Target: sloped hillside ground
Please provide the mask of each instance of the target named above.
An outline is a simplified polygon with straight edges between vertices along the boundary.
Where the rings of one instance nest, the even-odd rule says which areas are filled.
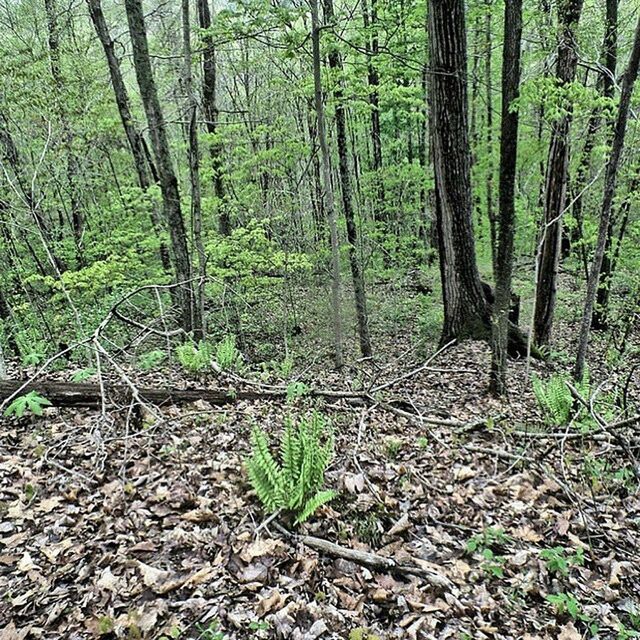
[[[266,399],[214,408],[200,401],[191,406],[162,408],[134,423],[126,407],[104,411],[47,409],[43,418],[3,419],[0,441],[0,639],[112,638],[289,639],[496,638],[525,639],[633,638],[640,632],[640,516],[638,423],[609,430],[574,422],[560,428],[546,423],[534,396],[525,363],[511,363],[509,402],[501,403],[487,395],[490,350],[480,342],[450,346],[423,370],[413,373],[426,359],[410,351],[378,373],[377,386],[388,384],[368,403],[344,399],[280,401]],[[303,414],[314,408],[324,412],[336,428],[336,454],[326,480],[340,495],[291,535],[266,517],[248,483],[243,462],[249,452],[249,433],[254,423],[277,435],[286,416]],[[302,543],[297,533],[320,537],[349,549],[371,551],[432,573],[439,585],[415,575],[379,571],[316,551]],[[624,387],[629,413],[612,412],[608,423],[638,410],[639,380],[602,367],[591,375],[601,397]],[[349,389],[353,376],[326,376],[320,383],[308,369],[307,382],[324,388]],[[533,362],[533,371],[547,378],[549,365]],[[207,384],[225,387],[228,383],[218,377]]]

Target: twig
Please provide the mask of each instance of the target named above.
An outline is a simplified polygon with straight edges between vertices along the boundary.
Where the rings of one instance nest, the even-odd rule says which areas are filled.
[[[322,553],[334,557],[341,558],[372,569],[402,575],[414,575],[420,577],[433,586],[442,589],[449,590],[454,587],[453,583],[446,577],[432,570],[415,565],[402,564],[393,559],[369,552],[348,548],[321,538],[310,536],[293,534],[276,523],[277,529],[286,536]]]

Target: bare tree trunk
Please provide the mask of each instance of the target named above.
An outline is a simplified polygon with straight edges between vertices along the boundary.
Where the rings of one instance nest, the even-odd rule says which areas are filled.
[[[377,28],[377,0],[371,0],[370,8],[367,4],[367,0],[362,0],[362,10],[364,26],[366,31],[365,46],[367,57],[367,78],[369,90],[369,103],[371,108],[372,167],[374,174],[375,186],[377,201],[374,205],[374,216],[377,221],[384,221],[386,214],[384,183],[382,173],[383,160],[381,134],[379,102],[379,75],[377,67],[377,60],[379,53],[379,42]]]
[[[189,334],[193,328],[193,285],[191,281],[191,266],[186,234],[181,208],[178,184],[171,159],[164,118],[159,101],[150,61],[144,17],[140,0],[125,0],[125,5],[131,38],[136,75],[149,128],[158,171],[165,215],[170,233],[173,258],[177,281],[181,283],[179,298],[182,328]]]
[[[0,112],[0,146],[2,163],[10,167],[15,177],[15,189],[20,195],[34,221],[43,245],[47,253],[53,272],[59,275],[67,270],[67,264],[58,254],[56,245],[51,230],[51,220],[42,213],[40,202],[41,198],[34,192],[35,185],[28,177],[21,157],[10,130],[8,121],[4,113]],[[47,271],[39,260],[27,237],[25,242],[40,270],[42,275],[46,275]]]
[[[429,31],[431,70],[431,98],[433,150],[438,202],[440,259],[445,313],[442,342],[457,338],[487,338],[490,332],[490,308],[484,296],[477,267],[472,222],[472,200],[470,180],[471,159],[467,115],[467,62],[464,0],[433,0],[429,5]]]
[[[116,103],[120,117],[131,152],[133,159],[139,186],[145,193],[151,185],[143,137],[136,128],[130,105],[130,101],[119,63],[102,9],[100,0],[87,0],[90,16],[95,30],[104,50]],[[166,273],[172,271],[168,249],[165,242],[161,240],[159,250],[160,260]],[[151,223],[157,235],[161,234],[161,223],[160,214],[154,204],[151,213]]]
[[[486,101],[486,150],[487,156],[486,179],[486,206],[490,232],[492,266],[495,279],[497,268],[497,241],[496,218],[493,199],[493,182],[494,178],[493,151],[493,97],[492,66],[491,62],[493,41],[492,36],[492,0],[486,0],[485,31],[485,79]]]
[[[596,135],[602,123],[602,107],[596,104],[590,116],[581,155],[579,160],[573,187],[574,197],[572,208],[572,213],[576,223],[576,227],[572,237],[572,242],[583,240],[583,192],[586,188],[591,166],[592,154],[596,141]],[[601,73],[599,82],[603,96],[612,98],[614,94],[617,57],[617,44],[618,0],[606,0],[606,15],[605,30],[602,49],[602,62]],[[580,251],[586,274],[588,279],[588,261],[587,250],[583,242]],[[607,125],[613,126],[611,119],[607,119]],[[607,255],[605,251],[605,261],[607,261]],[[603,270],[605,270],[605,265],[603,261]],[[597,312],[593,314],[595,320]]]
[[[606,329],[608,325],[608,316],[612,282],[617,266],[621,248],[628,226],[630,214],[634,197],[640,187],[640,171],[638,171],[629,184],[628,193],[621,204],[618,216],[620,220],[614,247],[612,247],[613,241],[605,249],[596,300],[592,321],[592,329]],[[603,278],[605,266],[607,270],[605,278]],[[614,225],[610,224],[610,229]],[[609,253],[613,249],[613,254]]]
[[[502,104],[500,150],[499,207],[497,256],[495,264],[495,298],[493,311],[492,359],[490,390],[497,395],[504,396],[507,391],[506,377],[507,369],[508,317],[511,298],[515,227],[515,189],[517,160],[519,112],[511,107],[519,96],[521,67],[520,63],[522,31],[522,0],[508,0],[505,5],[504,24],[504,39],[502,65]]]
[[[224,182],[222,156],[223,152],[221,144],[215,140],[217,134],[219,112],[217,105],[217,82],[216,51],[211,34],[205,31],[211,29],[212,23],[211,11],[207,0],[197,0],[197,4],[200,28],[204,31],[203,38],[202,65],[202,103],[207,133],[214,139],[209,147],[213,177],[214,192],[218,203],[218,224],[219,232],[223,235],[229,235],[231,231],[231,220]]]
[[[49,53],[51,74],[54,82],[54,102],[58,115],[62,132],[62,144],[66,158],[66,170],[67,184],[71,214],[71,221],[76,249],[76,256],[79,264],[83,264],[83,247],[84,219],[79,200],[79,195],[77,183],[78,173],[78,160],[73,149],[73,142],[74,136],[65,106],[64,88],[65,82],[62,73],[60,54],[60,46],[57,8],[54,0],[44,0],[47,23],[47,29]]]
[[[331,238],[332,275],[331,302],[334,337],[334,354],[335,364],[338,369],[343,366],[342,321],[341,315],[340,250],[333,191],[331,179],[330,154],[326,134],[321,77],[320,28],[318,9],[318,0],[310,0],[312,23],[313,73],[314,83],[314,97],[322,165],[323,193],[324,207],[327,215]]]
[[[200,171],[200,158],[198,134],[198,105],[197,98],[194,92],[191,65],[192,50],[191,50],[190,0],[182,0],[182,15],[184,70],[183,75],[184,89],[186,96],[188,138],[189,142],[188,149],[189,169],[191,189],[191,217],[193,241],[198,257],[198,283],[194,311],[193,331],[195,339],[199,340],[206,339],[205,304],[206,257],[202,234],[202,217]]]
[[[612,274],[615,268],[611,254],[614,225],[613,217],[608,228],[607,239],[599,280],[596,302],[592,319],[592,329],[605,329],[607,325],[607,314]],[[603,94],[612,97],[614,92],[616,63],[617,59],[618,0],[607,0],[607,16],[605,42],[605,52],[604,56],[606,72],[603,76],[604,89]]]
[[[569,151],[569,135],[571,116],[568,112],[553,124],[546,172],[544,200],[544,217],[542,231],[542,245],[540,254],[536,292],[534,322],[534,338],[537,345],[546,345],[551,337],[557,290],[557,281],[562,233],[562,219],[564,212],[567,186]],[[569,84],[574,80],[577,66],[577,56],[575,34],[582,8],[583,0],[560,0],[558,8],[560,28],[556,70],[556,77],[561,85]]]
[[[637,77],[640,64],[640,18],[638,18],[635,34],[633,47],[628,65],[623,78],[620,100],[612,144],[610,157],[607,163],[604,186],[604,191],[597,243],[588,282],[577,353],[573,374],[575,380],[580,381],[583,377],[591,325],[592,316],[603,258],[605,251],[610,221],[612,206],[616,190],[617,174],[624,143],[633,89]]]
[[[349,247],[349,259],[354,289],[356,314],[357,318],[360,349],[363,357],[371,357],[372,353],[364,278],[358,254],[357,233],[352,197],[352,190],[349,169],[346,129],[346,122],[342,81],[340,77],[342,73],[342,59],[337,49],[333,48],[329,54],[329,62],[330,68],[338,72],[337,84],[334,90],[338,153],[339,157],[339,168],[342,197]],[[332,0],[324,0],[325,23],[332,24],[334,19],[333,4]]]

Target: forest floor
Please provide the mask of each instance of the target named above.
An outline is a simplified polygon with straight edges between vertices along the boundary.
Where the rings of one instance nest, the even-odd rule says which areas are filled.
[[[368,404],[347,399],[281,401],[264,399],[212,408],[205,403],[157,409],[162,417],[143,415],[141,427],[129,422],[127,409],[105,413],[87,409],[47,409],[43,418],[3,419],[0,444],[0,639],[163,638],[237,639],[244,638],[331,639],[528,639],[633,638],[640,632],[640,494],[638,490],[637,431],[549,426],[540,412],[524,362],[510,363],[510,400],[501,404],[487,393],[490,354],[486,344],[472,343],[450,346],[418,373],[426,358],[400,347],[411,343],[396,336],[375,385],[389,384]],[[429,572],[439,580],[398,572],[383,572],[315,551],[268,521],[249,485],[243,463],[249,452],[249,433],[254,423],[278,433],[287,415],[302,415],[313,406],[329,416],[336,430],[336,455],[326,479],[340,495],[298,531],[354,549],[373,552]],[[628,404],[639,406],[639,379],[624,380],[604,365],[593,376],[603,394],[619,383],[627,388]],[[347,389],[354,385],[353,367],[342,375],[306,376],[322,388]],[[233,381],[214,377],[187,385],[227,388]],[[534,361],[532,370],[546,378],[550,365]]]

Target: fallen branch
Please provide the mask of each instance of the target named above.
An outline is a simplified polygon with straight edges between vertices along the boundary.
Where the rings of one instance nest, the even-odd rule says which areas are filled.
[[[430,569],[416,565],[402,564],[393,559],[369,552],[344,547],[324,539],[312,536],[302,535],[295,536],[278,525],[280,531],[309,547],[332,557],[341,558],[372,569],[402,575],[414,575],[423,579],[432,586],[448,590],[454,587],[453,583],[446,577]]]

